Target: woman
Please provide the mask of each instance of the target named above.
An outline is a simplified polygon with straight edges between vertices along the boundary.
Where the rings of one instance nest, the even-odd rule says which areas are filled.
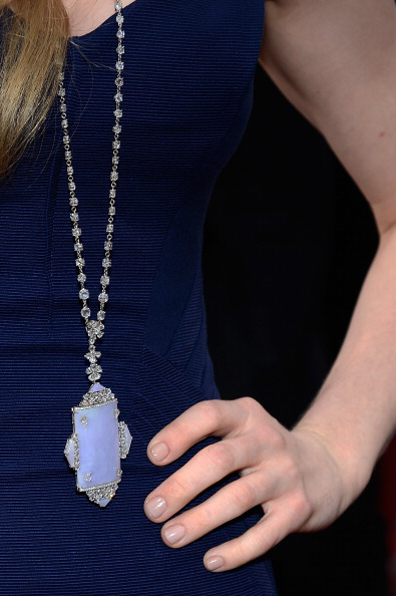
[[[0,365],[2,380],[1,440],[3,494],[13,499],[3,507],[0,587],[4,594],[182,594],[275,595],[270,567],[263,555],[290,532],[322,529],[339,516],[365,487],[377,459],[393,433],[396,421],[394,335],[396,320],[392,267],[394,251],[396,138],[391,123],[396,122],[396,10],[392,0],[333,0],[266,0],[266,28],[262,39],[263,1],[174,2],[125,1],[123,10],[110,2],[46,0],[3,2],[3,71],[0,108],[3,181],[0,190],[2,231]],[[366,281],[341,353],[317,399],[293,431],[287,431],[250,396],[228,403],[219,399],[206,346],[200,264],[203,219],[213,183],[241,137],[251,106],[251,85],[259,48],[263,65],[288,97],[324,135],[362,189],[373,208],[382,242]],[[91,415],[115,401],[93,403],[84,379],[85,326],[88,330],[91,394],[104,396],[101,381],[115,392],[122,415],[135,439],[112,490],[90,489],[97,469],[78,475],[88,460],[81,446],[91,431]],[[61,450],[70,431],[70,410],[86,395],[83,410],[73,410],[73,433],[65,451],[80,487],[100,508],[76,492]],[[102,285],[98,321],[92,311],[98,279]],[[106,443],[114,426],[107,420],[99,439]],[[261,507],[262,518],[250,510]],[[35,138],[26,148],[23,139]]]

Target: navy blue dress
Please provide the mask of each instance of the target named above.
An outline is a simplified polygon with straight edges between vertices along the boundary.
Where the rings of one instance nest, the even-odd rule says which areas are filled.
[[[146,458],[147,443],[161,428],[198,400],[219,397],[206,344],[205,317],[201,270],[202,229],[207,205],[216,177],[233,152],[247,123],[252,101],[252,82],[262,34],[263,0],[138,0],[124,9],[126,38],[123,129],[112,269],[105,337],[96,344],[102,353],[103,384],[113,389],[134,439],[117,495],[106,509],[100,509],[75,491],[75,479],[62,453],[71,429],[71,407],[77,405],[88,388],[85,372],[86,335],[80,313],[58,104],[52,108],[44,129],[18,165],[12,179],[0,185],[0,457],[1,461],[0,556],[0,594],[49,595],[93,594],[97,596],[158,595],[274,596],[275,590],[270,566],[266,558],[229,572],[213,574],[204,569],[201,558],[209,548],[238,536],[260,518],[254,512],[177,551],[165,546],[160,537],[160,526],[149,521],[143,513],[143,502],[148,493],[212,439],[200,444],[175,464],[158,469]],[[65,84],[87,275],[93,309],[99,289],[107,213],[114,102],[116,24],[114,15],[92,33],[69,41]],[[213,487],[195,500],[200,503],[214,491]]]

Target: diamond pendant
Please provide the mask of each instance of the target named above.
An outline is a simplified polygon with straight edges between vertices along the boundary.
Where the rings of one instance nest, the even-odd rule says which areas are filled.
[[[105,388],[99,383],[95,383],[84,396],[78,407],[72,408],[73,433],[67,441],[64,452],[70,467],[75,470],[77,491],[85,493],[90,500],[101,507],[105,507],[113,497],[121,480],[122,473],[120,460],[126,458],[129,452],[132,438],[126,423],[118,421],[119,411],[117,407],[117,400],[109,388]]]

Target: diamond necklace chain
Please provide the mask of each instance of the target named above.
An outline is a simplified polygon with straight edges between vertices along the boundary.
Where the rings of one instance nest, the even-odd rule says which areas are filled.
[[[72,224],[72,234],[74,241],[75,260],[78,271],[77,279],[80,285],[79,297],[83,305],[81,315],[85,322],[89,345],[89,351],[85,356],[90,363],[86,370],[89,380],[95,382],[101,378],[102,368],[97,362],[101,355],[96,349],[96,340],[104,335],[105,306],[108,302],[109,296],[107,288],[110,282],[111,255],[113,246],[114,221],[116,212],[115,205],[118,178],[119,152],[121,144],[120,135],[122,128],[120,122],[123,115],[121,105],[123,98],[121,91],[124,81],[122,75],[124,68],[123,56],[125,52],[123,41],[125,37],[125,32],[122,28],[124,20],[122,13],[122,3],[117,1],[114,5],[118,27],[117,34],[117,46],[116,51],[118,56],[115,65],[117,72],[117,76],[115,80],[116,90],[114,97],[116,107],[114,111],[115,123],[113,127],[114,137],[113,143],[112,168],[110,176],[110,183],[108,217],[106,229],[106,239],[104,243],[104,257],[102,261],[103,273],[100,279],[101,291],[98,296],[99,306],[96,319],[90,319],[91,311],[88,305],[89,291],[86,287],[87,276],[84,272],[85,261],[83,257],[82,231],[79,226],[78,201],[75,182],[69,131],[69,124],[67,118],[66,91],[63,84],[64,78],[64,72],[60,72],[58,93],[60,101],[61,126],[63,130],[63,141],[68,181],[70,212],[70,217]]]

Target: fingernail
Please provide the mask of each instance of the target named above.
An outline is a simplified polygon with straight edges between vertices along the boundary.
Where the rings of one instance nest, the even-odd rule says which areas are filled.
[[[169,452],[169,448],[168,447],[165,443],[161,442],[156,444],[155,444],[151,447],[150,452],[155,460],[159,462],[163,460],[167,456]]]
[[[173,545],[174,544],[183,538],[185,534],[185,528],[181,525],[176,525],[171,527],[170,527],[164,531],[164,534],[168,542]]]
[[[157,518],[161,515],[162,515],[166,508],[166,504],[165,500],[161,497],[157,497],[147,502],[145,508],[146,512],[149,516],[153,518]]]
[[[214,557],[209,558],[205,563],[206,568],[210,571],[215,571],[220,569],[224,565],[224,561],[222,557],[218,556],[214,556]]]

